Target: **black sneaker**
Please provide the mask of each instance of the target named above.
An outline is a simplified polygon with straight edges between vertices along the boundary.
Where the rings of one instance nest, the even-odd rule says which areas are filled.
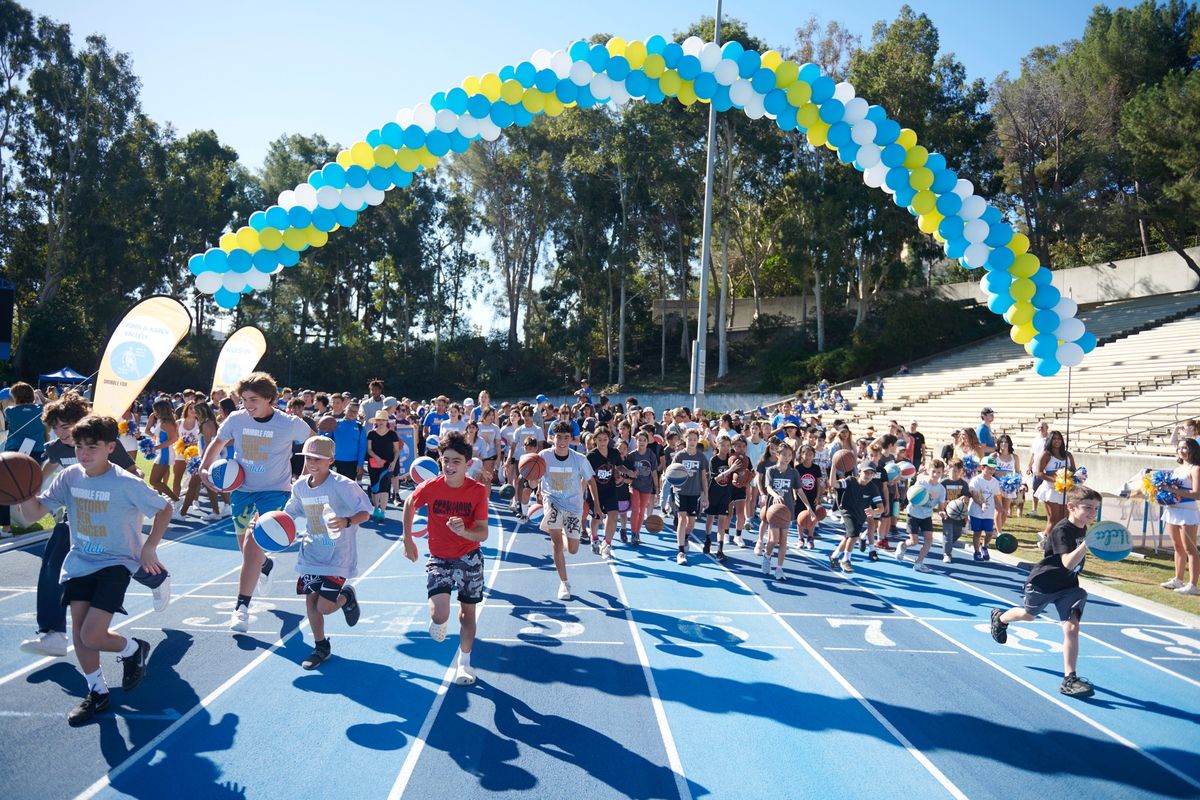
[[[635,533],[632,535],[631,546],[638,546],[641,544],[640,535],[639,533]]]
[[[588,544],[592,541],[589,533],[585,531],[581,533],[580,540],[580,544]]]
[[[710,538],[706,537],[702,548],[702,552],[707,555],[711,553],[711,543]]]
[[[70,711],[68,715],[68,723],[72,726],[80,726],[91,720],[95,714],[107,711],[109,706],[110,693],[100,693],[89,691],[87,695],[79,705]]]
[[[873,562],[879,562],[879,556],[877,550],[871,550],[868,555],[868,559]]]
[[[831,553],[829,557],[829,564],[831,568],[835,570],[838,569],[838,561],[839,561],[837,553]]]
[[[135,638],[132,640],[138,645],[135,653],[128,657],[118,659],[123,665],[122,689],[126,692],[134,691],[146,675],[150,646],[146,641]]]
[[[359,620],[360,616],[360,609],[357,599],[355,590],[353,586],[347,585],[341,589],[341,594],[346,595],[346,601],[342,607],[347,625],[351,627],[355,626]]]
[[[314,669],[325,661],[329,659],[331,655],[331,647],[329,641],[325,640],[316,644],[314,649],[304,660],[301,665],[303,669],[308,670]]]
[[[627,544],[628,542],[628,538],[626,530],[622,529],[620,532],[620,538],[621,542]]]
[[[867,543],[865,539],[860,539],[859,546],[860,552],[866,552],[867,548]]]
[[[720,562],[724,562],[727,558],[722,548],[718,548],[715,558]]]
[[[1007,632],[1008,624],[1000,620],[1003,613],[1000,609],[992,609],[991,614],[990,630],[992,638],[998,643],[1003,644],[1007,642]]]
[[[1074,673],[1070,673],[1063,681],[1060,687],[1060,692],[1071,697],[1084,698],[1094,695],[1094,689],[1092,684],[1085,679],[1081,678]]]

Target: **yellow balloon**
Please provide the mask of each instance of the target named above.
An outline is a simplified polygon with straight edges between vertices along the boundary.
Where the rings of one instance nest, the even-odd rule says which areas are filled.
[[[480,90],[491,102],[495,102],[500,99],[503,85],[498,75],[494,73],[488,73],[480,78]]]
[[[227,253],[237,246],[236,234],[229,232],[222,235],[219,239],[219,248]]]
[[[629,64],[631,69],[640,69],[644,65],[647,53],[645,45],[642,41],[635,40],[627,43],[624,54]]]
[[[897,138],[895,143],[908,150],[917,145],[917,137],[914,131],[907,128],[903,128]]]
[[[698,99],[695,93],[693,82],[689,80],[681,81],[680,87],[677,93],[677,98],[684,106],[689,106],[695,103]]]
[[[373,148],[363,140],[352,145],[351,150],[351,163],[369,169],[375,165]]]
[[[930,189],[934,179],[933,171],[923,166],[918,166],[910,172],[909,181],[911,187],[919,192]]]
[[[414,171],[420,162],[416,151],[406,148],[402,148],[396,152],[396,156],[395,163],[399,165],[402,169],[410,172]]]
[[[373,153],[374,164],[384,168],[389,168],[395,163],[396,157],[396,150],[385,144],[380,144],[374,148]]]
[[[786,89],[792,86],[797,81],[799,72],[799,65],[792,61],[784,61],[775,68],[776,88]]]
[[[918,225],[920,230],[927,234],[934,234],[938,229],[938,227],[943,218],[941,214],[935,210],[930,213],[920,215],[918,219]]]
[[[807,129],[807,137],[808,141],[814,148],[823,145],[827,142],[827,136],[830,126],[823,122],[818,121]]]
[[[305,230],[289,227],[283,234],[283,242],[290,250],[300,251],[305,245],[309,244],[309,239]]]
[[[660,88],[666,96],[676,96],[682,85],[682,80],[676,70],[667,70],[660,79]]]
[[[521,101],[522,106],[532,114],[538,114],[545,110],[545,95],[536,88],[530,88],[524,91]]]
[[[353,165],[350,152],[348,149],[342,149],[336,156],[336,162],[345,169]]]
[[[811,96],[811,85],[804,81],[797,80],[787,87],[786,97],[790,105],[798,109],[809,103]]]
[[[807,102],[798,108],[797,113],[797,119],[799,124],[806,129],[820,123],[820,107],[810,102]]]
[[[1026,302],[1030,301],[1034,295],[1037,287],[1032,281],[1027,278],[1020,278],[1012,282],[1009,288],[1010,293],[1014,300]]]
[[[1031,325],[1014,326],[1010,333],[1010,337],[1014,343],[1023,345],[1031,342],[1036,334],[1036,330]]]
[[[308,242],[314,247],[322,247],[327,243],[329,234],[310,225],[302,231],[307,235]]]
[[[1008,309],[1003,315],[1006,321],[1015,326],[1031,324],[1035,309],[1028,301],[1019,301]]]
[[[268,250],[277,250],[283,243],[283,238],[282,234],[278,229],[271,227],[267,227],[259,231],[259,238],[262,248]]]
[[[546,94],[544,102],[544,113],[551,117],[555,117],[561,114],[565,109],[564,104],[559,100],[555,94]]]
[[[510,79],[503,82],[501,93],[501,98],[507,103],[514,105],[521,101],[525,90],[521,83],[515,79]]]
[[[1016,278],[1030,278],[1037,272],[1040,267],[1039,259],[1031,253],[1023,253],[1016,257],[1012,265],[1008,268],[1008,272]]]
[[[431,170],[439,164],[439,157],[435,156],[429,152],[427,148],[423,146],[417,151],[419,162],[426,169]]]
[[[918,145],[914,145],[908,149],[903,165],[909,169],[915,169],[924,165],[928,157],[928,150],[922,146]]]
[[[1021,233],[1017,232],[1006,246],[1015,254],[1019,256],[1027,252],[1030,245],[1030,242],[1027,236]]]
[[[249,227],[241,227],[236,234],[236,240],[237,246],[252,254],[261,248],[258,231]]]
[[[778,52],[772,49],[762,54],[760,63],[762,67],[769,69],[774,70],[781,64],[783,59]]]
[[[666,69],[664,58],[659,54],[648,54],[645,59],[642,69],[648,77],[658,79],[663,75]]]
[[[480,93],[480,79],[476,76],[468,76],[461,82],[461,87],[469,95]]]
[[[936,207],[937,195],[930,191],[926,190],[921,190],[916,193],[911,203],[911,207],[920,215],[926,215],[933,211]]]
[[[612,37],[606,44],[606,48],[611,56],[624,56],[627,46],[626,41],[620,37]]]

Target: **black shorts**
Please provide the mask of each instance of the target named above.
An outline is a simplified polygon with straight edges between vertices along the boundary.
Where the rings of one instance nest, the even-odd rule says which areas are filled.
[[[379,468],[368,466],[368,474],[369,484],[368,491],[374,493],[386,493],[390,491],[390,480],[380,481],[386,475],[390,476],[390,471],[385,467],[379,467]]]
[[[296,591],[297,595],[319,594],[321,598],[336,603],[339,595],[347,579],[337,576],[325,576],[313,574],[303,574],[297,580]]]
[[[439,594],[449,594],[457,587],[460,604],[476,604],[482,601],[484,584],[484,566],[482,550],[476,549],[456,559],[452,559],[430,556],[426,564],[427,578],[427,595],[431,598]]]
[[[1073,587],[1050,593],[1037,592],[1028,582],[1025,586],[1024,609],[1030,615],[1036,617],[1049,605],[1054,605],[1061,621],[1067,621],[1073,618],[1081,619],[1088,596],[1086,591],[1080,587]]]
[[[854,519],[850,514],[843,514],[844,536],[847,538],[855,538],[859,537],[867,526],[867,522],[865,518],[858,520]]]
[[[731,485],[729,502],[733,503],[747,499],[747,491],[746,487],[737,487]]]
[[[80,577],[68,579],[62,586],[62,604],[67,607],[72,602],[88,602],[92,608],[112,613],[126,614],[123,604],[125,594],[131,579],[131,573],[125,566],[113,565]]]
[[[730,492],[726,491],[718,492],[713,492],[710,488],[709,500],[706,513],[712,515],[723,516],[729,514],[730,496]]]
[[[600,508],[597,516],[606,515],[609,513],[620,511],[618,498],[615,492],[607,494],[601,492],[598,497]]]
[[[335,461],[333,463],[334,470],[339,474],[352,480],[357,480],[357,471],[359,467],[358,463],[354,461]]]
[[[918,533],[922,533],[931,534],[933,529],[932,518],[921,518],[909,516],[907,523],[907,528],[910,535],[914,535]]]
[[[679,513],[685,514],[694,517],[698,515],[699,509],[700,496],[684,495],[676,493],[675,496]]]

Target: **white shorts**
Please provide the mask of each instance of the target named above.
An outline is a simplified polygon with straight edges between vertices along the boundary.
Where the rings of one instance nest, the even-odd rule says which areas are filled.
[[[1180,526],[1193,526],[1200,525],[1200,505],[1195,502],[1190,502],[1168,506],[1164,506],[1162,510],[1162,523]]]
[[[554,531],[562,531],[568,539],[579,540],[583,529],[582,516],[561,509],[551,502],[544,510],[540,529],[548,533]]]
[[[1065,504],[1064,494],[1054,488],[1054,481],[1043,480],[1034,493],[1034,497],[1044,502],[1049,502],[1059,504]]]

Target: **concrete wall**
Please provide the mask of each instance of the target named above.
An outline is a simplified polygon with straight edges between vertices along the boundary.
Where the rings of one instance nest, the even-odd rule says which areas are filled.
[[[1102,454],[1098,453],[1076,454],[1077,464],[1086,467],[1088,475],[1087,486],[1107,495],[1117,495],[1128,481],[1142,473],[1146,468],[1155,469],[1172,469],[1178,465],[1175,459],[1144,455],[1117,453]]]

